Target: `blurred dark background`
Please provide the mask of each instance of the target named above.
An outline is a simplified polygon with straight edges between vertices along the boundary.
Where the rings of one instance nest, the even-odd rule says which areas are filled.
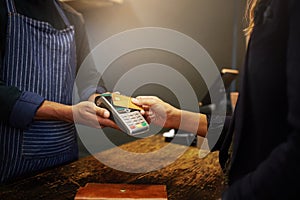
[[[113,35],[130,29],[146,27],[159,27],[171,29],[178,31],[192,38],[202,45],[213,60],[218,68],[228,68],[239,69],[243,62],[245,50],[245,39],[243,35],[244,16],[245,8],[245,1],[235,0],[135,0],[115,0],[116,2],[105,0],[75,0],[66,2],[82,14],[85,20],[91,50],[99,44]],[[190,83],[197,95],[199,102],[207,92],[207,87],[201,76],[195,70],[191,64],[177,55],[166,51],[150,49],[145,49],[132,52],[122,56],[113,62],[107,69],[103,75],[104,80],[108,90],[114,91],[115,85],[120,78],[133,67],[147,63],[160,63],[175,69],[185,77]],[[179,105],[178,100],[173,92],[168,88],[158,84],[145,84],[133,92],[125,95],[156,95],[178,107]],[[114,130],[106,128],[105,133],[110,140],[117,145],[119,145],[136,139]],[[88,153],[80,142],[80,156],[86,156]],[[96,143],[105,149],[105,142],[97,141],[90,141],[91,146]],[[236,91],[238,88],[238,80],[231,85],[230,91]],[[166,74],[165,79],[171,79],[174,77],[170,77]],[[177,87],[180,88],[180,82]]]

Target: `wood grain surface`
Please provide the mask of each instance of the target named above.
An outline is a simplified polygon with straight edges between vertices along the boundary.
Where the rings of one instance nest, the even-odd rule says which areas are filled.
[[[203,158],[199,158],[199,149],[195,147],[187,147],[182,145],[166,143],[161,135],[157,135],[148,138],[140,139],[118,147],[104,151],[93,156],[89,156],[72,163],[40,173],[34,176],[22,179],[12,183],[0,186],[0,200],[31,199],[46,199],[61,200],[74,199],[76,193],[79,188],[84,186],[88,183],[109,183],[166,185],[169,200],[216,200],[220,197],[224,187],[223,175],[218,162],[218,152],[214,152]],[[160,166],[161,163],[161,167],[157,169],[152,166]],[[137,154],[137,157],[131,156]],[[125,152],[123,156],[122,150]]]

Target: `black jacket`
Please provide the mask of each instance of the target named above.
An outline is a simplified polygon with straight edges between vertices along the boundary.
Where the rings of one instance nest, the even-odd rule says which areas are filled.
[[[259,6],[256,12],[255,25],[249,44],[244,67],[242,71],[242,81],[240,94],[233,119],[227,135],[222,137],[224,141],[220,153],[220,162],[223,167],[228,155],[228,150],[233,137],[233,156],[229,176],[230,180],[228,189],[224,192],[224,199],[258,200],[263,199],[299,199],[300,161],[300,0],[271,0],[268,6]]]

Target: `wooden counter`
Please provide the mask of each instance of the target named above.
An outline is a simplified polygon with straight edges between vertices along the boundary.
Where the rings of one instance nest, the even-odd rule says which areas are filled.
[[[105,165],[93,156],[86,157],[75,162],[53,169],[47,171],[37,175],[6,185],[0,187],[0,200],[30,199],[32,200],[39,199],[64,200],[73,199],[79,187],[83,186],[87,183],[116,183],[139,184],[162,184],[167,186],[168,200],[215,200],[219,198],[224,187],[222,173],[218,163],[218,152],[211,153],[206,157],[202,159],[199,158],[199,149],[195,147],[188,147],[182,156],[172,162],[167,166],[157,170],[143,173],[132,173],[114,169]],[[181,145],[165,143],[162,136],[158,135],[142,139],[123,145],[118,148],[111,149],[103,152],[96,155],[97,158],[106,159],[105,163],[110,162],[115,165],[128,171],[133,170],[130,168],[126,168],[125,164],[130,158],[119,154],[120,148],[123,150],[142,154],[143,153],[154,152],[166,146],[169,148],[163,156],[156,160],[155,157],[151,157],[150,163],[154,162],[164,164],[166,160],[164,158],[168,159],[178,150],[184,150],[185,146]],[[135,168],[145,170],[150,167],[149,162],[142,162],[138,159],[133,159],[129,161]]]

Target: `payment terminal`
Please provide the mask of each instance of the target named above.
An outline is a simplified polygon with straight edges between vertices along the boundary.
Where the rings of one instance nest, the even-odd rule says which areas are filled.
[[[105,108],[110,111],[111,115],[110,114],[110,119],[114,121],[120,128],[122,131],[132,136],[144,133],[148,131],[149,129],[149,125],[145,119],[141,114],[140,112],[142,108],[136,105],[131,102],[131,97],[126,96],[118,94],[119,93],[107,93],[100,95],[95,98],[95,103],[97,106]]]

